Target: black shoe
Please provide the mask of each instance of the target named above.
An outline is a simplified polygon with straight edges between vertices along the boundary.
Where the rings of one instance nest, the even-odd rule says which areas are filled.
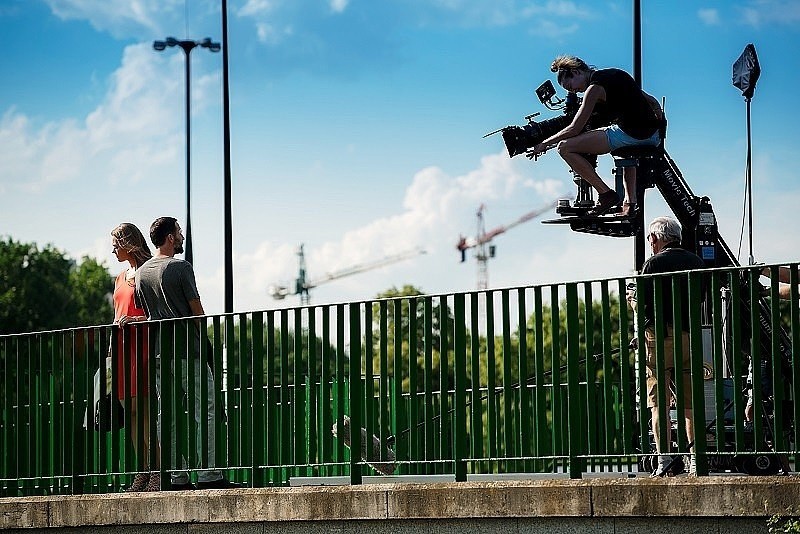
[[[241,484],[229,481],[225,477],[217,480],[205,482],[197,482],[197,489],[233,489],[245,487]]]
[[[588,215],[593,216],[599,216],[605,214],[613,208],[619,205],[620,201],[619,197],[614,190],[609,190],[599,195],[597,203],[593,209],[589,210]]]
[[[174,491],[189,491],[197,489],[197,486],[196,486],[190,482],[184,483],[177,483],[171,482],[167,490]]]

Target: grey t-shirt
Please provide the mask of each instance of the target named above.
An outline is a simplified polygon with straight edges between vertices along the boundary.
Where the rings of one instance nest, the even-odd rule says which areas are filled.
[[[200,298],[197,288],[192,265],[185,260],[173,258],[153,257],[145,262],[136,272],[136,284],[135,297],[137,305],[144,310],[149,320],[173,319],[193,316],[189,301]],[[199,354],[201,338],[199,325],[193,321],[189,321],[194,335],[191,336],[194,349],[188,349],[196,355]],[[152,351],[156,355],[160,354],[161,326],[157,325],[150,337]],[[168,328],[167,332],[174,333],[180,337],[186,334],[180,334],[183,322],[179,322]]]
[[[137,304],[144,309],[148,319],[153,320],[188,317],[193,315],[189,302],[200,298],[196,285],[194,272],[191,264],[184,260],[175,258],[153,257],[143,264],[136,272],[136,290],[135,295]]]

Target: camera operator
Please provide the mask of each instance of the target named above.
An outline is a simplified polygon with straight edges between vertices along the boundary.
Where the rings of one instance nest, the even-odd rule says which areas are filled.
[[[533,147],[527,154],[529,158],[537,157],[557,144],[559,153],[573,171],[598,191],[598,201],[589,214],[598,215],[606,213],[618,205],[620,200],[616,192],[604,183],[591,162],[583,155],[601,155],[625,146],[642,145],[656,146],[660,143],[659,129],[663,115],[656,99],[641,90],[631,76],[623,70],[612,68],[596,70],[577,57],[563,55],[556,58],[551,65],[551,71],[557,74],[557,82],[568,92],[585,94],[579,109],[568,126]],[[621,214],[628,217],[636,208],[635,173],[625,175],[625,200]],[[610,126],[584,131],[594,111],[599,111],[614,122]]]

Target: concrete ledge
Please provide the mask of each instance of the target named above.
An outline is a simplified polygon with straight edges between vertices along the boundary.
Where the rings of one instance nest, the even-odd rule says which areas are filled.
[[[492,518],[635,518],[659,516],[692,518],[739,517],[761,518],[776,515],[797,515],[800,508],[800,477],[681,477],[669,479],[610,479],[482,482],[275,488],[71,496],[0,498],[0,529],[38,529],[54,527],[78,527],[112,525],[256,523],[322,521],[332,522],[374,520],[462,520]]]

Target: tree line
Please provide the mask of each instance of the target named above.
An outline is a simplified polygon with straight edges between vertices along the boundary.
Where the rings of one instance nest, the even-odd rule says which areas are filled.
[[[111,324],[113,317],[111,298],[113,287],[113,279],[105,265],[86,255],[77,262],[64,252],[49,244],[41,248],[34,243],[18,242],[9,237],[0,241],[0,334],[21,333],[92,325]]]

